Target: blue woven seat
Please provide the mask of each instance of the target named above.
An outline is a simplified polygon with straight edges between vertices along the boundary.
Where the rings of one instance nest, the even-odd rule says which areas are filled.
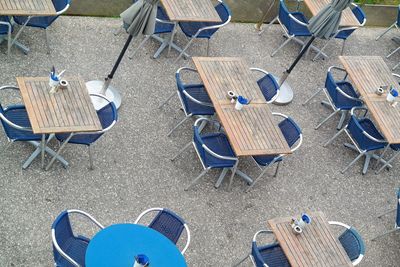
[[[354,107],[351,111],[351,116],[349,121],[347,125],[332,137],[324,146],[328,145],[340,135],[344,132],[350,137],[350,139],[354,145],[344,144],[348,147],[358,152],[359,154],[346,168],[342,170],[342,174],[343,173],[354,164],[363,156],[366,156],[364,166],[362,172],[364,175],[367,172],[370,160],[373,157],[378,158],[374,153],[374,151],[385,148],[387,144],[384,138],[380,133],[371,120],[365,117],[366,113],[365,113],[364,117],[358,117],[354,112],[358,110],[363,110],[367,111],[367,109],[363,107]]]
[[[274,76],[266,71],[258,68],[250,68],[251,71],[256,71],[262,73],[263,75],[259,80],[258,78],[257,83],[267,103],[273,103],[278,96],[279,95],[280,87]]]
[[[241,263],[243,263],[247,258],[251,257],[253,264],[253,266],[258,267],[266,267],[264,266],[273,267],[290,267],[288,260],[279,244],[275,242],[261,246],[257,246],[257,236],[260,234],[274,234],[269,230],[261,230],[256,233],[253,238],[252,242],[252,246],[251,253],[247,255],[237,263],[233,265],[233,267],[242,266]]]
[[[10,21],[8,16],[0,16],[0,22],[3,22],[7,24],[0,24],[0,35],[7,35],[10,27],[7,25],[11,22]],[[11,29],[13,29],[12,25],[10,23]]]
[[[178,57],[175,62],[181,58],[181,57],[189,47],[195,39],[199,38],[200,39],[208,39],[207,48],[207,57],[209,53],[209,41],[214,34],[222,27],[226,25],[230,22],[231,18],[231,12],[229,8],[226,3],[221,0],[217,0],[219,3],[214,7],[219,16],[222,21],[217,23],[213,22],[179,22],[179,25],[182,31],[190,40],[187,44],[182,50],[182,51]]]
[[[345,224],[340,222],[329,221],[330,226],[331,225],[335,225],[340,226],[345,228],[344,232],[338,237],[339,242],[341,243],[350,260],[352,261],[353,265],[354,266],[358,265],[361,261],[363,258],[365,254],[365,245],[363,240],[361,236],[357,231],[356,229]]]
[[[190,242],[190,232],[188,227],[186,223],[182,218],[172,211],[168,209],[162,208],[151,208],[141,213],[135,221],[135,224],[138,224],[143,217],[147,214],[153,212],[157,212],[157,215],[153,218],[148,227],[153,229],[157,231],[165,236],[175,244],[177,244],[184,230],[186,231],[187,237],[187,241],[185,247],[180,251],[183,255],[189,246]]]
[[[55,266],[60,267],[74,267],[78,265],[84,267],[85,265],[85,256],[86,252],[90,239],[84,236],[78,235],[74,235],[71,224],[69,214],[76,213],[84,216],[92,221],[96,225],[100,228],[104,228],[101,224],[96,221],[92,216],[82,211],[76,210],[66,210],[61,213],[52,224],[53,257],[54,255]]]
[[[286,25],[291,25],[287,28],[290,35],[300,36],[307,37],[311,36],[311,34],[306,26],[300,25],[302,24],[295,23],[295,21],[289,19],[289,20]],[[290,14],[294,16],[295,18],[301,22],[308,24],[308,21],[304,14],[301,12],[291,12]],[[288,11],[283,10],[284,12]],[[286,17],[285,16],[285,21],[286,21]]]
[[[174,27],[175,26],[171,23],[172,24],[166,23],[164,23],[156,21],[155,29],[154,34],[171,33]],[[162,6],[158,6],[157,9],[157,18],[164,21],[170,21],[170,20],[167,14],[163,8]]]
[[[295,121],[291,118],[285,115],[278,113],[273,113],[273,115],[278,116],[283,118],[283,120],[279,122],[278,126],[280,129],[286,141],[292,152],[296,151],[300,147],[302,143],[302,132],[300,128]],[[252,188],[259,179],[263,176],[270,166],[271,166],[275,163],[278,163],[274,176],[275,178],[278,172],[279,164],[283,159],[284,155],[280,154],[281,155],[269,155],[253,156],[253,158],[258,165],[264,168],[258,177],[257,177],[246,191],[247,192]]]
[[[347,72],[342,68],[332,66],[328,69],[325,83],[325,87],[321,88],[308,99],[304,104],[308,103],[312,99],[320,92],[323,91],[329,102],[322,102],[322,104],[326,104],[329,108],[329,109],[333,109],[333,112],[318,124],[314,129],[318,129],[331,118],[335,116],[339,112],[341,113],[341,117],[338,123],[337,128],[339,130],[341,129],[345,120],[348,115],[349,111],[354,107],[360,107],[363,105],[363,101],[359,98],[359,94],[355,90],[351,83],[346,80],[347,76]],[[344,79],[335,79],[333,75],[333,70],[337,70],[345,73]]]
[[[185,116],[166,136],[169,136],[181,125],[190,118],[194,116],[208,118],[214,115],[215,111],[212,104],[207,92],[206,91],[203,84],[187,84],[183,82],[181,75],[183,71],[197,72],[196,70],[186,67],[178,69],[175,75],[177,87],[177,94],[180,100],[182,108],[184,112]],[[172,98],[173,94],[172,93],[162,105]]]

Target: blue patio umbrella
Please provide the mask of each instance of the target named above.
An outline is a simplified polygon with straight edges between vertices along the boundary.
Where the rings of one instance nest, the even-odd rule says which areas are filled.
[[[337,31],[340,23],[342,12],[345,9],[350,6],[353,0],[332,0],[330,4],[325,7],[316,15],[310,19],[309,23],[308,28],[312,35],[312,36],[307,43],[303,48],[295,60],[292,64],[284,73],[279,81],[279,85],[282,86],[282,85],[290,74],[299,61],[309,48],[313,42],[317,38],[326,39],[330,39]]]
[[[90,92],[93,92],[108,96],[115,104],[119,108],[121,101],[119,94],[115,89],[110,86],[110,84],[133,38],[141,34],[146,35],[151,35],[154,33],[157,13],[157,4],[160,0],[138,0],[120,15],[123,21],[124,27],[129,36],[115,63],[111,72],[106,77],[104,82],[100,81],[91,81],[86,84]],[[96,109],[102,108],[103,104],[104,103],[95,103]],[[107,92],[107,89],[110,89],[111,92]]]

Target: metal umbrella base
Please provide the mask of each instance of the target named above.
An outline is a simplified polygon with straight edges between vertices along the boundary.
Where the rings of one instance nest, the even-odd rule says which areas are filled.
[[[280,105],[286,105],[292,102],[294,96],[293,91],[291,87],[287,81],[285,81],[280,88],[280,92],[277,98],[273,103],[273,104]],[[279,81],[280,79],[280,78],[274,75],[273,75],[276,80]]]
[[[118,110],[121,105],[121,96],[117,89],[111,85],[110,84],[108,88],[106,91],[106,96],[110,101],[115,103],[114,104]],[[105,81],[96,80],[92,80],[94,81],[90,81],[86,82],[86,86],[88,90],[89,94],[101,94],[104,82]],[[97,97],[96,98],[92,98],[92,102],[96,110],[100,109],[109,103],[105,100]]]

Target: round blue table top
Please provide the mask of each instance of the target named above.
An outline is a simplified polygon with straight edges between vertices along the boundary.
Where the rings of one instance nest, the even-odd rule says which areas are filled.
[[[187,266],[184,258],[177,246],[166,237],[160,233],[146,226],[134,224],[116,224],[108,227],[97,233],[89,243],[86,253],[85,261],[86,267],[133,267],[135,255],[142,254],[146,255],[150,261],[149,267],[185,267]]]

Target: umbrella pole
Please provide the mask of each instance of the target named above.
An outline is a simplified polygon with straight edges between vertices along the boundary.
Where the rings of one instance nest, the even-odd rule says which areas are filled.
[[[263,15],[261,19],[255,26],[256,30],[261,31],[261,27],[263,23],[264,23],[268,16],[270,12],[276,1],[277,0],[271,0],[271,4],[267,10]]]
[[[303,56],[307,51],[315,39],[315,38],[313,35],[309,40],[307,44],[303,47],[301,51],[295,60],[290,67],[286,70],[282,76],[279,81],[279,87],[283,86],[282,85],[286,80],[292,71],[298,63]]]
[[[111,72],[105,79],[105,81],[102,89],[101,92],[102,95],[106,95],[106,91],[110,84],[112,80],[114,75],[118,68],[129,46],[133,38],[133,36],[131,35],[129,35],[128,39],[127,39],[123,48],[119,55],[119,56],[113,67],[112,71]]]

